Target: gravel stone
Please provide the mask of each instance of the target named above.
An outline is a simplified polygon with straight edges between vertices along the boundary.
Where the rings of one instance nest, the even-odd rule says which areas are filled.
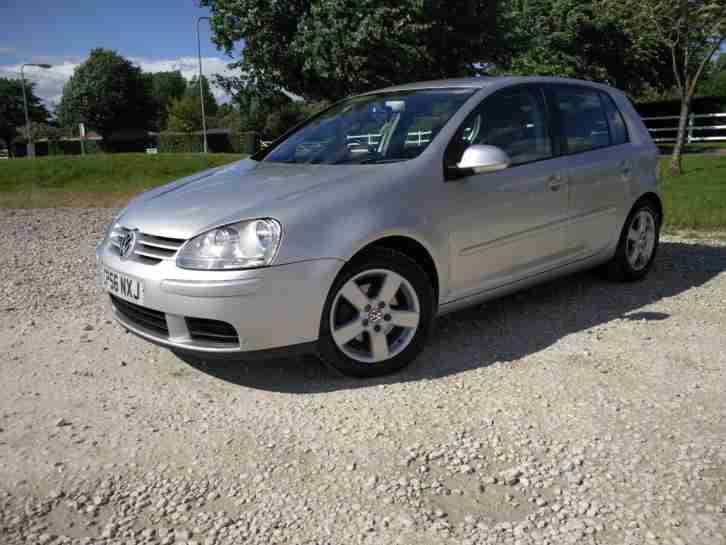
[[[512,486],[518,483],[523,473],[520,468],[510,468],[500,473],[499,476],[504,484]]]
[[[313,358],[224,365],[186,361],[126,333],[111,320],[107,297],[96,287],[94,247],[116,211],[100,209],[0,210],[0,459],[0,542],[4,545],[153,545],[382,544],[559,545],[726,544],[726,405],[723,398],[726,368],[726,244],[665,235],[653,273],[641,283],[615,285],[587,272],[439,318],[424,353],[408,370],[379,380],[361,381],[334,375]]]

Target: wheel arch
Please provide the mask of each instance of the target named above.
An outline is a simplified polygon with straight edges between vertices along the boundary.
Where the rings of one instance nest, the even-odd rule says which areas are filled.
[[[376,239],[365,244],[354,253],[347,261],[351,261],[362,257],[368,252],[377,248],[384,248],[396,251],[405,255],[418,264],[427,275],[434,291],[434,301],[438,307],[440,288],[440,275],[435,261],[430,250],[424,244],[412,237],[407,235],[393,234]]]
[[[659,216],[659,220],[661,225],[662,225],[664,217],[664,210],[661,198],[657,193],[650,191],[645,193],[638,197],[631,207],[628,213],[629,214],[638,206],[645,203],[650,203],[655,206],[657,212]]]

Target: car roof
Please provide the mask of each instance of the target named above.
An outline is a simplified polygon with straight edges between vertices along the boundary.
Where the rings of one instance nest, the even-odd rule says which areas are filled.
[[[464,88],[481,89],[492,86],[502,87],[515,84],[532,83],[566,83],[592,86],[613,91],[614,88],[595,82],[570,78],[537,76],[482,76],[478,77],[435,80],[408,83],[380,89],[362,94],[410,90],[429,89]]]

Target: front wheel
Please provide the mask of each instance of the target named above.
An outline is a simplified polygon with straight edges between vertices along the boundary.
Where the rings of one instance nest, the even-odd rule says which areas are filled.
[[[361,377],[373,377],[395,372],[408,364],[423,350],[433,317],[435,305],[433,288],[427,275],[416,263],[401,253],[386,249],[377,249],[350,263],[336,280],[327,298],[320,326],[319,355],[322,360],[346,375]]]
[[[608,275],[614,280],[627,281],[635,281],[644,278],[652,267],[658,248],[661,223],[661,217],[650,203],[645,202],[634,207],[627,219],[620,237],[615,256],[607,266]]]

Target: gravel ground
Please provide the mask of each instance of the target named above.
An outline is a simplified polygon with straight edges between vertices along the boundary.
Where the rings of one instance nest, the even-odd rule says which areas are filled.
[[[94,246],[113,210],[0,210],[0,538],[2,544],[354,544],[657,544],[718,545],[726,542],[726,244],[665,237],[653,275],[641,283],[620,286],[583,273],[441,319],[422,357],[404,373],[373,381],[358,381],[331,374],[313,358],[221,366],[195,366],[123,332],[110,318],[105,298],[94,285]]]

